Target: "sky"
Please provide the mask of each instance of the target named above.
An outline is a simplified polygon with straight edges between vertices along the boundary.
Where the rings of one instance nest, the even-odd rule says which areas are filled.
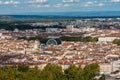
[[[74,12],[89,11],[120,11],[120,0],[0,0],[0,14],[9,14],[20,13],[35,12]]]

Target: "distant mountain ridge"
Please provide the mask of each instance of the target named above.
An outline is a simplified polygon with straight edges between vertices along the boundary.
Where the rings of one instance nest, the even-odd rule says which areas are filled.
[[[48,17],[46,18],[50,18],[54,17],[52,18],[66,17],[120,17],[120,11],[87,11],[85,12],[40,12],[42,13],[38,12],[28,12],[20,13],[8,14],[8,15],[13,17],[16,18],[43,18]]]

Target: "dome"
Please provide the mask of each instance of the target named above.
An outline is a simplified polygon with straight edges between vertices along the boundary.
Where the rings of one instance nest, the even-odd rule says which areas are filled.
[[[57,38],[58,39],[49,39],[46,43],[46,45],[57,45],[61,44],[61,40]]]

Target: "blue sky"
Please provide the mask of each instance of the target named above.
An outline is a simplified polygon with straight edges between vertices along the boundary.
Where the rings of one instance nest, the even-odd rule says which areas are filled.
[[[77,12],[84,11],[120,11],[120,0],[0,0],[0,14],[5,14],[18,13],[33,12],[74,12],[79,11]]]

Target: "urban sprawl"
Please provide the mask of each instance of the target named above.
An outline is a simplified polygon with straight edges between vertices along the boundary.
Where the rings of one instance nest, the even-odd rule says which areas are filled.
[[[7,66],[23,64],[29,65],[31,67],[39,66],[39,69],[43,69],[47,64],[56,64],[60,65],[64,69],[68,68],[69,65],[73,64],[77,66],[78,65],[82,65],[83,67],[87,64],[95,63],[99,64],[100,68],[100,73],[103,74],[113,75],[113,76],[118,74],[120,73],[114,73],[120,69],[120,45],[112,43],[116,39],[120,39],[120,18],[97,18],[93,19],[77,19],[74,21],[63,22],[61,25],[65,26],[65,28],[54,28],[48,27],[43,30],[44,29],[34,29],[20,30],[16,28],[16,29],[12,31],[10,30],[0,29],[0,65],[2,66],[9,65]],[[61,40],[60,37],[71,37],[75,38],[82,37],[87,37],[89,36],[93,38],[97,38],[97,41],[83,41]],[[50,26],[59,25],[58,22],[39,22],[35,23],[25,23],[34,26]],[[47,38],[48,39],[46,43],[42,43],[42,42],[36,39],[37,40],[26,40],[30,38],[32,37],[38,37]],[[26,37],[27,39],[23,39],[23,37]]]

